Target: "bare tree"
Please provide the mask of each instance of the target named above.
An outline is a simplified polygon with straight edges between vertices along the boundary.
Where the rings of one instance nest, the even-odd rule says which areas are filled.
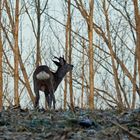
[[[10,23],[12,28],[12,32],[14,40],[14,49],[13,47],[14,55],[14,100],[15,106],[19,106],[19,99],[18,86],[19,78],[18,69],[19,59],[19,55],[18,40],[18,36],[19,20],[19,2],[20,1],[16,0],[15,5],[15,17],[13,17],[12,16],[10,12],[10,8],[8,4],[7,0],[5,1],[5,5],[7,12],[7,14],[9,18]],[[15,18],[15,21],[14,19]]]
[[[26,6],[26,5],[25,3],[26,12],[28,15],[32,25],[33,30],[36,40],[36,45],[37,43],[36,50],[36,66],[39,66],[41,63],[41,54],[40,50],[41,52],[41,47],[40,43],[41,39],[41,16],[44,12],[46,9],[48,2],[48,0],[44,3],[43,2],[44,7],[42,9],[41,6],[41,2],[40,0],[36,0],[32,2],[35,4],[35,11],[37,19],[37,28],[36,30],[35,23],[32,18],[29,12],[29,10]]]
[[[140,11],[138,4],[138,0],[133,0],[134,12],[135,19],[135,23],[136,29],[135,27],[136,31],[136,54],[135,54],[137,59],[138,67],[138,73],[139,85],[139,89],[138,89],[140,93],[140,13],[139,9]],[[134,107],[134,103],[133,102],[132,107]]]
[[[2,30],[0,25],[0,113],[2,111],[3,103],[2,104],[3,90],[3,67],[2,63],[3,57],[3,51],[2,38]],[[3,16],[1,16],[2,14],[2,5],[3,1],[0,1],[0,23],[2,19],[1,17]]]
[[[88,54],[89,60],[89,87],[90,91],[89,100],[89,106],[91,110],[94,109],[94,69],[93,67],[94,63],[93,59],[94,57],[93,42],[93,13],[94,5],[94,1],[92,0],[89,1],[89,15],[88,13],[84,7],[84,6],[81,0],[75,0],[76,4],[77,4],[78,8],[80,11],[82,15],[86,21],[88,29],[89,46]]]
[[[106,1],[104,0],[103,5],[104,12],[106,20],[106,27],[107,31],[108,43],[108,47],[110,51],[111,59],[112,63],[112,67],[114,75],[114,81],[116,89],[118,102],[118,105],[120,109],[123,107],[122,99],[121,95],[120,86],[119,88],[118,74],[116,66],[114,57],[112,44],[111,39],[110,30],[109,19],[108,14],[108,10],[107,9],[109,8],[106,8]]]
[[[30,45],[29,50],[33,45],[35,52],[28,56],[32,57],[37,67],[40,64],[43,57],[43,46],[48,47],[50,52],[55,45],[54,49],[57,53],[57,42],[59,47],[60,52],[65,50],[65,57],[69,63],[73,62],[78,65],[74,68],[73,79],[71,74],[65,79],[64,96],[64,109],[66,109],[68,92],[70,95],[70,105],[72,109],[74,106],[74,101],[81,96],[81,107],[85,105],[84,100],[86,94],[87,96],[87,103],[91,109],[95,108],[103,102],[106,105],[112,108],[115,106],[121,110],[127,108],[134,108],[139,104],[137,96],[140,96],[140,66],[139,62],[140,44],[140,17],[138,0],[119,1],[115,0],[106,0],[96,1],[76,0],[72,1],[68,0],[65,2],[67,3],[66,10],[67,16],[65,16],[66,24],[61,19],[57,19],[51,14],[54,14],[45,10],[48,3],[48,1],[43,2],[39,0],[31,1],[24,1],[22,9],[19,9],[19,15],[16,16],[16,2],[2,1],[5,5],[3,12],[7,17],[1,17],[6,20],[0,22],[2,33],[6,42],[6,50],[3,46],[4,59],[4,63],[9,69],[9,71],[4,69],[8,74],[7,75],[12,77],[15,69],[15,73],[19,82],[18,90],[21,91],[19,86],[26,86],[28,92],[31,99],[35,100],[31,90],[29,77],[27,73],[26,64],[23,60],[22,55],[22,51],[25,51],[24,45],[21,52],[20,43],[16,39],[18,20],[21,12],[27,19],[27,13],[30,21],[28,21],[29,27],[33,34],[32,39],[26,47]],[[14,66],[11,63],[7,54],[8,50],[12,55],[14,54],[16,62]],[[14,47],[19,45],[18,51]],[[49,21],[49,26],[47,26],[46,21]],[[16,72],[20,65],[19,73]],[[26,45],[26,40],[22,43]],[[15,53],[18,53],[18,57],[16,57]],[[2,37],[1,44],[4,42]],[[59,34],[64,37],[62,38],[58,35]],[[65,36],[66,38],[65,45],[64,42]],[[65,27],[65,34],[64,32],[63,27]],[[72,94],[74,90],[76,94]],[[75,11],[72,13],[72,8]],[[42,36],[44,32],[45,36]],[[55,12],[57,13],[58,8]],[[22,78],[23,75],[24,81]],[[33,70],[34,66],[32,66]]]
[[[83,38],[83,46],[82,59],[82,76],[81,74],[82,86],[81,84],[82,88],[81,86],[82,90],[81,93],[82,91],[81,96],[81,108],[85,107],[84,106],[84,77],[85,79],[84,72],[85,72],[84,67],[85,67],[84,64],[85,66],[84,60],[85,62],[85,52],[84,54],[85,50],[85,41]]]
[[[88,29],[89,45],[89,76],[90,90],[89,105],[91,110],[94,109],[94,69],[93,67],[94,63],[93,59],[94,57],[93,53],[94,55],[93,51],[94,53],[93,46],[93,12],[94,4],[94,0],[90,0],[89,5],[90,9],[89,16],[89,21],[87,21],[88,25]]]
[[[19,39],[18,35],[19,29],[19,14],[20,16],[19,9],[19,4],[21,4],[17,1],[15,5],[16,9],[15,12],[14,11],[14,9],[10,9],[10,8],[9,4],[12,4],[10,3],[8,3],[7,0],[4,1],[4,2],[6,10],[6,14],[8,15],[9,23],[4,24],[4,23],[1,22],[0,24],[6,40],[9,45],[10,48],[13,52],[15,60],[14,67],[15,68],[11,68],[13,67],[9,65],[11,64],[9,63],[7,63],[13,71],[14,73],[14,75],[16,87],[14,87],[16,91],[15,94],[15,103],[16,101],[15,105],[19,105],[18,88],[19,88],[18,84],[18,80],[22,81],[22,82],[26,87],[29,95],[33,103],[34,103],[34,96],[31,89],[28,76],[22,59],[21,55],[19,51],[18,39]],[[25,82],[23,82],[19,76],[18,70],[19,66],[18,64],[20,64],[21,70],[22,71]],[[14,39],[14,44],[13,42],[10,35],[8,34],[12,33],[10,34],[12,35]],[[8,24],[11,26],[6,26],[6,24]],[[14,13],[16,14],[12,15],[12,13]],[[5,56],[6,58],[6,54],[5,52]],[[14,19],[15,16],[15,21]],[[8,27],[9,29],[6,28]],[[8,32],[9,31],[10,31],[10,33]],[[12,8],[12,5],[11,6]],[[8,61],[8,58],[7,59]]]
[[[72,60],[71,61],[72,57],[72,46],[71,48],[72,45],[71,36],[72,38],[71,33],[71,0],[68,0],[68,18],[67,16],[68,20],[67,18],[68,30],[68,46],[69,52],[68,56],[69,60],[69,64],[71,64]],[[70,98],[70,102],[71,107],[72,111],[74,108],[73,97],[73,93],[72,78],[72,71],[70,71],[70,73],[69,77],[70,77],[69,82],[69,86]]]
[[[67,106],[67,88],[68,86],[67,85],[68,85],[68,78],[67,78],[67,75],[65,76],[65,79],[64,79],[64,110],[66,110],[66,106]],[[65,34],[66,34],[66,41],[65,41],[65,57],[67,62],[68,57],[68,43],[69,41],[68,41],[68,33],[69,33],[69,29],[68,29],[68,19],[67,19],[67,23],[66,23],[66,33]],[[68,18],[68,17],[67,17]]]
[[[37,38],[36,36],[37,42],[37,47],[36,60],[36,66],[40,66],[39,65],[41,62],[40,49],[41,45],[40,47],[40,25],[41,27],[40,23],[41,25],[41,20],[40,7],[40,0],[35,0],[36,9],[37,15]]]
[[[15,13],[14,32],[14,92],[15,96],[14,100],[15,102],[15,106],[19,106],[19,95],[18,90],[19,86],[18,88],[19,76],[18,72],[19,60],[19,53],[18,40],[18,36],[19,22],[19,0],[16,0]]]

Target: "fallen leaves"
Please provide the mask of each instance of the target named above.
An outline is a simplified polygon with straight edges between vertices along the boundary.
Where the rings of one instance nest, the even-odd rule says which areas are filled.
[[[115,110],[97,110],[91,111],[89,110],[79,109],[74,112],[69,110],[65,111],[60,110],[56,111],[44,111],[29,110],[13,109],[9,109],[2,112],[0,119],[0,140],[25,140],[29,139],[34,140],[41,140],[45,139],[50,140],[92,140],[92,139],[99,140],[135,140],[140,139],[140,109],[132,110],[127,111],[120,114]]]

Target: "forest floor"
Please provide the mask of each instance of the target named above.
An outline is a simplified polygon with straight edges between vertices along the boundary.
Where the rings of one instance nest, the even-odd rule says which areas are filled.
[[[57,140],[136,140],[140,139],[140,109],[131,110],[122,112],[123,113],[119,113],[115,110],[97,110],[91,111],[78,108],[75,108],[75,111],[73,112],[69,110],[65,111],[61,110],[54,111],[37,110],[39,111],[31,110],[14,109],[10,109],[3,111],[0,117],[0,140]]]

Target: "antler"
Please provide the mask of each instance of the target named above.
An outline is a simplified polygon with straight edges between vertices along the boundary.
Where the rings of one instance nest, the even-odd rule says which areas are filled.
[[[59,60],[61,59],[55,56],[54,57],[54,58]]]
[[[60,64],[62,65],[67,62],[66,61],[64,58],[64,54],[63,57],[59,57],[59,58],[55,56],[53,57],[58,60],[59,60]],[[54,62],[54,61],[53,60],[53,62]],[[55,62],[56,62],[56,61],[55,60]]]

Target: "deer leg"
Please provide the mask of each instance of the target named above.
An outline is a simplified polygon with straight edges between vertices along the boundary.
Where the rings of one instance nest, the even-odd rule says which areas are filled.
[[[53,102],[53,109],[55,109],[55,97],[53,93],[53,92],[50,91],[49,93],[47,92],[45,92],[45,95],[47,103],[49,108],[51,109],[52,105]]]
[[[53,109],[55,109],[55,102],[56,104],[54,93],[51,93],[50,96],[51,102],[51,106],[53,102]]]
[[[45,96],[47,103],[48,107],[49,105],[49,94],[45,92]]]
[[[55,96],[53,93],[52,95],[53,107],[54,110],[55,108],[55,102],[56,104]]]
[[[51,99],[50,94],[45,92],[45,95],[47,103],[49,108],[51,108],[51,104],[52,100]]]
[[[33,107],[38,108],[39,106],[39,98],[40,100],[39,90],[35,90],[36,97],[35,100],[35,106]]]
[[[51,110],[52,104],[53,99],[51,95],[53,95],[51,93],[49,95],[50,99],[48,100],[50,101],[49,104],[50,102],[49,107]]]
[[[36,96],[35,99],[34,107],[37,108],[39,107],[39,100],[40,98],[39,91],[37,83],[35,79],[33,79],[34,83],[33,86],[34,84],[34,92]]]

